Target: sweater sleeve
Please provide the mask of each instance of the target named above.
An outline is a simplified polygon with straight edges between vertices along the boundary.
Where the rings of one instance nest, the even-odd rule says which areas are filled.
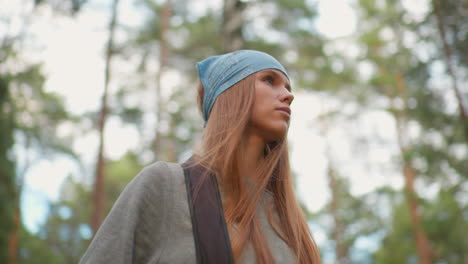
[[[96,234],[87,250],[81,259],[80,264],[108,263],[118,264],[145,263],[149,261],[156,263],[164,249],[164,242],[168,234],[165,231],[167,222],[166,220],[171,200],[171,173],[166,163],[162,162],[157,162],[142,170],[126,187],[117,200]]]

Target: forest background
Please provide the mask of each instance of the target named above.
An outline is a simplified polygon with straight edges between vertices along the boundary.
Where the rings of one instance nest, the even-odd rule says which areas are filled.
[[[376,0],[323,1],[291,0],[264,1],[216,0],[193,1],[163,0],[0,0],[0,201],[0,263],[77,263],[99,225],[126,184],[145,166],[156,160],[179,162],[190,156],[190,151],[200,138],[202,123],[194,100],[196,81],[195,62],[212,55],[243,48],[266,51],[282,61],[292,76],[295,99],[289,137],[298,194],[325,263],[468,263],[468,145],[468,87],[468,0],[420,0],[416,1]]]

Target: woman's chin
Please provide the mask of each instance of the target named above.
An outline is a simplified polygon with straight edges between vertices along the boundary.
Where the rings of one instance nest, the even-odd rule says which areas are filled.
[[[270,130],[265,139],[266,142],[272,142],[281,140],[286,137],[288,131],[288,127],[286,126],[287,127],[282,127]]]

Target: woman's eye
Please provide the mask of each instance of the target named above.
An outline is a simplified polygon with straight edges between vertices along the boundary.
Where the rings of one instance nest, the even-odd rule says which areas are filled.
[[[268,82],[269,84],[273,84],[274,82],[274,81],[273,77],[269,76],[265,77],[264,81]]]

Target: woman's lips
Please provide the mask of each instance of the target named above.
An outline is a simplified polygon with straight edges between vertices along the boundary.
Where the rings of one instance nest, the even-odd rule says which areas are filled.
[[[291,111],[289,107],[282,107],[275,109],[283,112],[285,112],[289,116],[291,115]]]

